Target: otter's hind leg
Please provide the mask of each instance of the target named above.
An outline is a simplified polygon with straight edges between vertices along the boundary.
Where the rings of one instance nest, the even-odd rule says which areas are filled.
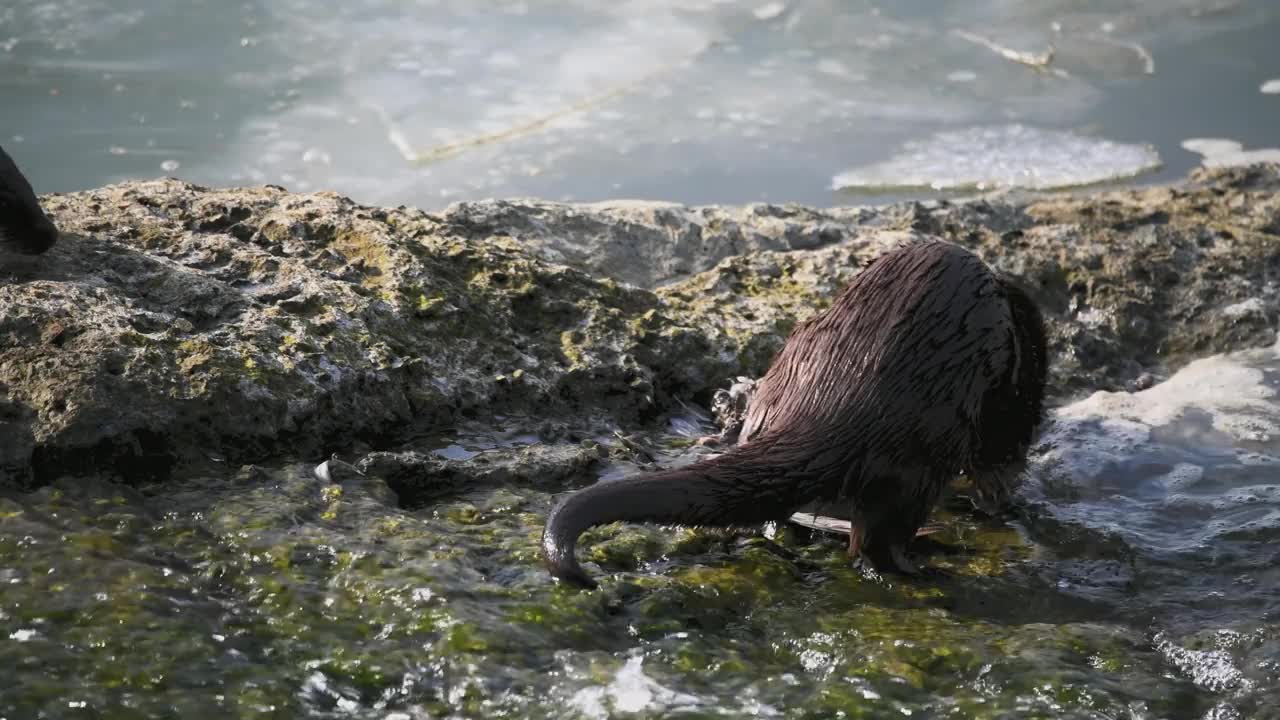
[[[876,488],[867,488],[853,514],[852,525],[861,530],[858,545],[859,554],[875,565],[878,570],[906,575],[920,575],[922,570],[908,557],[908,548],[924,525],[937,500],[950,477],[950,473],[940,472],[928,466],[905,469],[891,482],[880,482]],[[855,549],[851,535],[850,553]]]
[[[870,566],[880,573],[913,576],[921,574],[916,564],[907,556],[907,543],[881,540],[877,542],[869,542],[861,546],[854,559],[854,566]],[[854,550],[850,548],[851,556]]]
[[[917,530],[913,527],[903,538],[904,526],[885,516],[894,513],[886,513],[882,511],[865,512],[854,510],[848,547],[848,555],[855,565],[869,565],[880,573],[894,573],[906,575],[917,575],[919,570],[906,554],[907,546]]]
[[[918,526],[908,521],[887,523],[883,526],[869,548],[869,556],[880,571],[910,576],[920,575],[920,569],[908,556],[908,548],[915,535]]]
[[[865,539],[865,526],[855,518],[851,523],[847,552],[851,560],[859,560],[862,556]]]

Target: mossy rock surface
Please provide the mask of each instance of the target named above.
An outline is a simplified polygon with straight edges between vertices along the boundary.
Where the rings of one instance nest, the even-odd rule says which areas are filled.
[[[288,453],[312,456],[495,415],[520,414],[587,428],[643,424],[689,400],[702,402],[736,375],[759,375],[796,322],[823,308],[865,261],[905,238],[929,234],[961,243],[1030,284],[1052,327],[1054,396],[1122,386],[1146,373],[1163,374],[1199,355],[1272,342],[1280,304],[1274,277],[1280,265],[1280,170],[1261,167],[1198,172],[1179,186],[1040,198],[994,197],[976,201],[828,210],[771,205],[725,208],[618,202],[588,205],[503,201],[458,204],[438,213],[361,206],[332,193],[292,194],[278,188],[210,189],[171,180],[131,183],[43,199],[65,236],[49,254],[30,260],[6,259],[0,298],[0,467],[8,478],[39,485],[65,473],[110,466],[132,477],[165,477],[176,464],[214,459],[261,459]]]

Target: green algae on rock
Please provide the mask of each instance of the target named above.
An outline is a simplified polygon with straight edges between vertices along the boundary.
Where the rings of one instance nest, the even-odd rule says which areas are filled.
[[[0,627],[11,641],[0,647],[15,693],[0,694],[0,711],[15,717],[62,715],[69,699],[110,716],[263,717],[341,714],[352,717],[602,717],[581,707],[584,689],[603,688],[616,704],[638,685],[652,689],[646,710],[659,713],[677,700],[690,714],[879,717],[910,712],[941,717],[1087,717],[1139,710],[1159,717],[1187,717],[1179,708],[1207,709],[1165,663],[1172,639],[1153,647],[1141,627],[1116,622],[1114,608],[1081,605],[1016,568],[999,578],[959,576],[945,583],[869,583],[848,567],[839,548],[801,545],[787,558],[757,539],[687,544],[688,533],[636,531],[643,541],[613,546],[651,559],[674,552],[696,563],[665,576],[637,575],[600,593],[567,592],[548,581],[534,562],[537,540],[525,512],[546,510],[548,495],[516,481],[508,487],[478,485],[417,512],[333,496],[305,465],[240,468],[142,489],[106,482],[61,481],[36,492],[0,496],[0,566],[8,583],[0,605]],[[1263,634],[1230,640],[1228,648],[1258,654],[1279,636]],[[1222,644],[1208,637],[1187,642],[1193,653]],[[994,543],[974,542],[979,556],[1000,552]],[[495,463],[521,450],[494,451]],[[1197,656],[1176,656],[1194,670]],[[1253,687],[1265,699],[1261,678]]]

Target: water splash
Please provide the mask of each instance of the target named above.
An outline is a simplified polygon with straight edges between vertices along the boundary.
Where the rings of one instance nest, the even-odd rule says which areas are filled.
[[[1136,551],[1157,556],[1176,554],[1196,558],[1249,557],[1252,543],[1280,539],[1280,486],[1274,473],[1280,464],[1280,353],[1271,348],[1212,357],[1192,362],[1164,382],[1137,393],[1101,392],[1057,410],[1033,460],[1033,482],[1026,493],[1059,520],[1122,539]]]

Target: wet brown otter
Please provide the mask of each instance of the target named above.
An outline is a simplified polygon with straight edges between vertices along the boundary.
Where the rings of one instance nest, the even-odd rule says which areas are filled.
[[[596,586],[574,558],[577,537],[590,526],[623,520],[711,526],[737,526],[786,519],[794,510],[812,502],[838,502],[851,509],[850,555],[869,559],[879,569],[914,573],[905,551],[951,477],[964,470],[985,502],[1002,502],[1019,473],[1040,418],[1046,371],[1045,332],[1039,311],[1027,295],[962,247],[938,241],[910,242],[875,259],[844,289],[829,309],[797,327],[761,381],[736,446],[721,455],[681,468],[595,485],[563,498],[549,514],[541,543],[552,575],[583,588]]]
[[[57,239],[58,231],[53,222],[45,215],[30,184],[9,155],[0,146],[0,252],[5,250],[31,255],[40,254],[49,249]]]

